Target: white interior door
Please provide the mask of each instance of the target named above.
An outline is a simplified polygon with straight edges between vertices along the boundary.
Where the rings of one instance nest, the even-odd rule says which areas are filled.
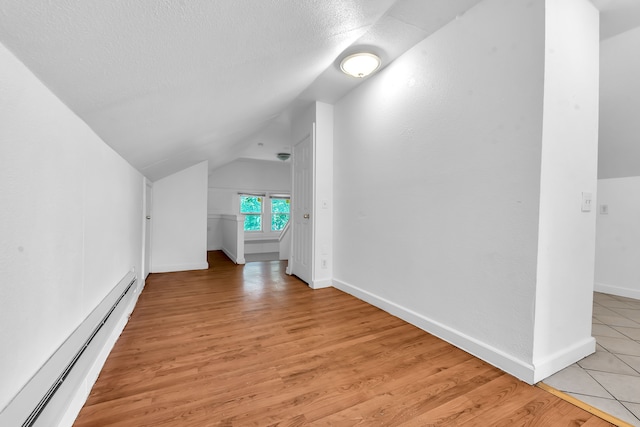
[[[312,136],[310,135],[293,147],[293,170],[292,203],[293,228],[292,241],[292,265],[291,272],[308,284],[312,283],[313,269],[312,261],[313,257],[313,143]]]
[[[152,187],[148,182],[145,187],[145,215],[144,244],[143,279],[146,279],[149,273],[150,269],[150,250],[151,220]]]

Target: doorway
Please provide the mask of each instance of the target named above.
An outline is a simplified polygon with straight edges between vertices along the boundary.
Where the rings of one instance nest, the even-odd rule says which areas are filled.
[[[151,235],[152,193],[152,183],[145,180],[144,195],[144,220],[143,255],[143,280],[145,280],[149,274],[150,270],[150,253],[151,247],[150,243]]]
[[[313,212],[313,179],[314,175],[313,166],[313,139],[311,133],[293,147],[293,169],[292,196],[292,248],[290,273],[297,276],[308,284],[312,284],[313,276],[313,230],[314,224],[312,216]]]

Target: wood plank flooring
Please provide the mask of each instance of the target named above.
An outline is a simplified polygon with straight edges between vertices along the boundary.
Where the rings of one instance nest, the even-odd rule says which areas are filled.
[[[151,274],[125,331],[117,343],[74,426],[353,426],[425,426],[448,425],[504,426],[609,426],[610,424],[538,388],[530,386],[431,335],[380,310],[335,289],[312,290],[296,278],[285,275],[283,262],[266,262],[235,266],[220,252],[210,252],[208,271]]]

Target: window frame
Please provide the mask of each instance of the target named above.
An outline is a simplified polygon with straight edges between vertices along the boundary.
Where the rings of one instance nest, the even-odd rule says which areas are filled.
[[[291,198],[290,194],[281,194],[275,193],[269,195],[269,204],[270,222],[269,220],[270,226],[270,232],[275,233],[280,233],[284,230],[291,219]],[[284,213],[282,212],[273,212],[273,199],[279,200],[283,200],[288,201],[289,208],[289,212]],[[276,230],[273,229],[273,221],[275,215],[281,215],[286,213],[287,217],[287,221],[282,229]]]
[[[266,236],[271,235],[278,235],[283,231],[286,226],[286,223],[282,230],[272,230],[274,214],[283,214],[280,212],[273,212],[273,208],[272,199],[289,200],[290,211],[287,213],[288,217],[287,224],[291,219],[291,196],[289,192],[283,192],[269,191],[261,192],[239,191],[238,196],[237,207],[239,214],[245,216],[245,221],[243,225],[244,232],[256,236],[261,234]],[[256,197],[261,198],[261,212],[242,212],[242,197]],[[246,219],[246,215],[260,215],[261,230],[245,230]]]
[[[239,213],[245,217],[243,224],[243,229],[245,233],[260,233],[264,232],[264,215],[265,203],[266,195],[262,193],[259,194],[255,193],[239,193],[238,203],[238,207]],[[243,198],[247,198],[250,197],[254,197],[259,199],[260,207],[260,212],[255,211],[249,212],[242,212],[242,202]],[[253,216],[260,216],[260,230],[246,230],[246,219],[248,215]]]

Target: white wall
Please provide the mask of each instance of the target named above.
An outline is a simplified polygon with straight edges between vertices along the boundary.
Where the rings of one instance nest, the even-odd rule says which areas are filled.
[[[315,217],[314,226],[314,240],[315,248],[314,252],[313,287],[320,288],[332,285],[333,267],[333,179],[334,119],[333,106],[317,101],[315,118],[316,128],[314,162],[315,177],[314,182],[314,213]]]
[[[278,160],[270,161],[250,159],[238,159],[226,165],[211,171],[209,178],[209,188],[220,188],[249,190],[257,188],[282,189],[290,188],[291,183],[290,166],[290,161],[285,162]],[[285,140],[282,144],[286,144]]]
[[[142,246],[142,199],[143,177],[113,151],[6,49],[0,44],[0,176],[0,198],[2,205],[0,212],[0,270],[2,277],[0,292],[0,407],[2,409],[58,347],[133,267],[140,275]]]
[[[561,235],[580,245],[577,233],[593,234],[593,215],[580,215],[579,191],[593,191],[597,93],[597,70],[588,69],[566,93],[557,87],[566,81],[562,61],[549,57],[549,68],[545,71],[545,5],[552,17],[550,33],[555,35],[564,10],[543,1],[486,0],[419,44],[335,105],[334,178],[334,285],[379,306],[446,339],[528,382],[535,381],[539,361],[560,370],[557,352],[567,351],[556,342],[566,331],[551,335],[549,344],[538,334],[534,361],[534,335],[546,328],[537,329],[537,319],[565,321],[554,305],[552,314],[536,308],[538,273],[545,272],[539,304],[549,303],[548,287],[557,283],[568,270],[550,262],[538,269],[538,255],[556,254],[564,248],[555,237],[542,242],[554,247],[538,247],[539,222],[545,236],[570,220],[583,220]],[[582,340],[589,321],[576,328],[591,304],[583,297],[589,287],[589,244],[575,258],[563,255],[577,270],[575,279],[558,292],[564,304],[576,290],[579,321],[569,321],[571,333],[579,329],[579,337],[566,343],[567,348]],[[589,36],[589,47],[570,56],[586,67],[594,66],[592,14],[585,12],[588,16],[578,34]],[[586,150],[567,163],[569,174],[560,177],[556,156],[570,157],[583,136]],[[546,125],[543,139],[543,105],[546,118],[568,119],[570,125],[586,124],[586,129],[573,133],[564,126]],[[560,198],[561,222],[547,222],[547,212],[558,213],[548,205]],[[566,50],[574,40],[553,37],[551,49]],[[586,6],[582,0],[561,1],[563,7],[581,11]],[[556,191],[548,186],[551,178],[572,182]],[[563,135],[570,139],[564,146],[547,148]],[[544,89],[545,77],[552,80],[550,88]],[[574,117],[567,112],[582,108]]]
[[[521,377],[530,374],[533,337],[542,125],[544,44],[544,3],[503,0],[486,0],[408,51],[380,73],[346,96],[335,106],[334,177],[334,285],[377,304]]]
[[[581,208],[582,192],[590,193],[595,206],[597,183],[599,54],[599,12],[588,0],[547,0],[546,5],[545,42],[546,46],[541,185],[534,348],[533,361],[536,371],[536,382],[595,351],[595,342],[591,335],[595,245],[595,209],[584,213]]]
[[[640,176],[640,146],[638,142],[640,137],[640,121],[637,117],[637,113],[640,109],[640,55],[640,28],[636,28],[619,35],[602,41],[600,45],[600,112],[598,178],[602,179],[635,176]]]
[[[208,214],[207,223],[207,251],[220,250],[223,248],[223,225],[222,218],[223,214]]]
[[[595,287],[596,291],[640,299],[640,177],[603,179],[598,181],[598,206],[606,205],[608,209],[608,214],[598,214],[597,219],[595,278]]]
[[[208,162],[204,161],[177,173],[154,182],[152,203],[153,207],[152,227],[151,272],[179,271],[203,269],[208,268],[207,255],[207,187]]]
[[[640,133],[640,122],[637,118],[637,113],[640,109],[640,81],[637,77],[640,73],[640,57],[637,53],[640,48],[640,27],[600,42],[600,116],[598,172],[598,204],[606,204],[610,207],[608,215],[597,215],[595,286],[596,291],[640,299],[640,271],[638,267],[640,255],[640,152],[638,141]]]

